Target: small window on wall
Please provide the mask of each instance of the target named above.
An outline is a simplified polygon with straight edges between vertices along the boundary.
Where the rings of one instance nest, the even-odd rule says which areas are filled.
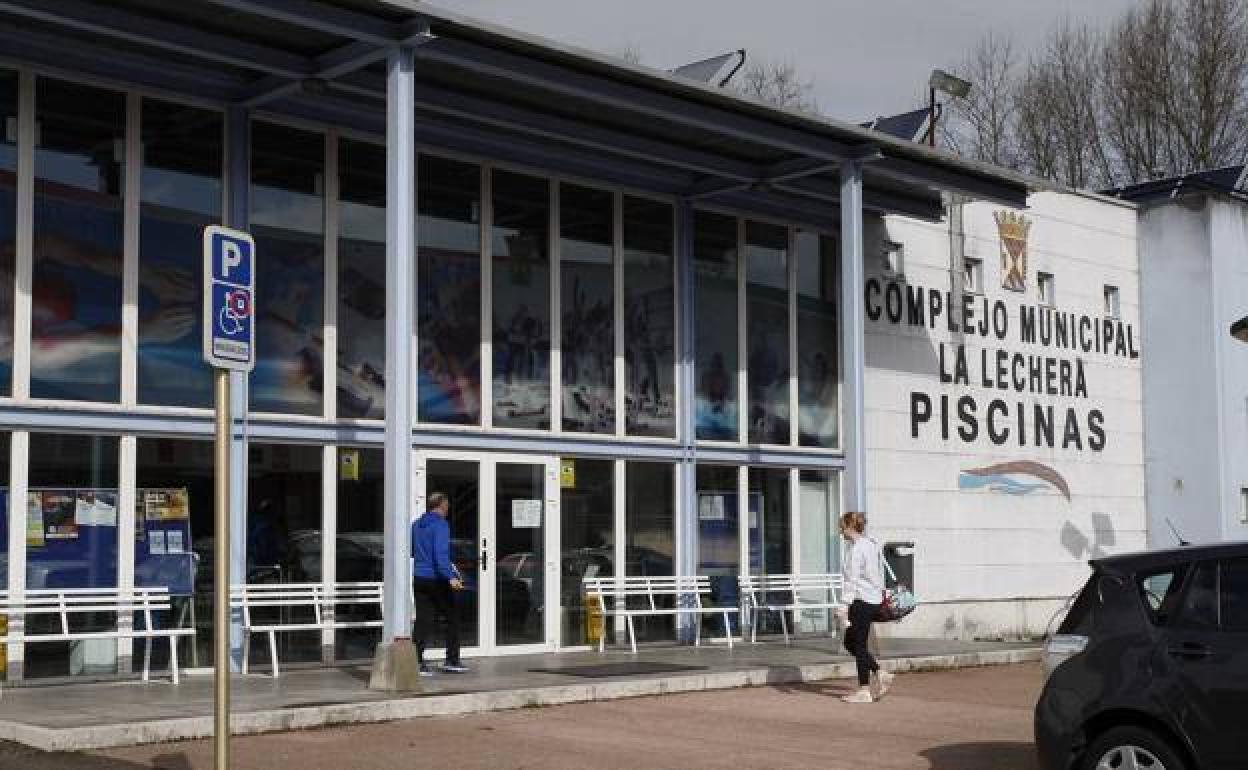
[[[1056,305],[1055,298],[1055,287],[1054,276],[1050,273],[1041,272],[1037,274],[1037,284],[1039,304],[1046,307],[1053,307]]]
[[[885,276],[898,277],[904,275],[904,244],[885,240],[882,245],[881,255],[882,259],[882,271]]]
[[[977,258],[963,258],[963,289],[966,294],[981,294],[983,291],[983,268],[982,261]]]
[[[1248,488],[1241,488],[1241,496],[1240,503],[1239,520],[1241,524],[1248,524]]]
[[[1120,300],[1120,293],[1118,287],[1110,285],[1104,285],[1104,312],[1107,317],[1114,318],[1119,318],[1121,313]]]

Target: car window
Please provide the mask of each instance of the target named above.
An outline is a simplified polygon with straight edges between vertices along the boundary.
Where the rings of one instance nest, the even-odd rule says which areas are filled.
[[[1095,586],[1098,576],[1094,575],[1075,597],[1065,617],[1059,627],[1059,633],[1067,635],[1074,634],[1087,635],[1093,626],[1095,609],[1097,602],[1097,593]]]
[[[1138,576],[1137,580],[1143,600],[1151,620],[1156,624],[1166,623],[1172,616],[1178,604],[1180,584],[1178,568],[1169,568],[1163,571],[1153,572]]]
[[[1221,564],[1220,598],[1222,628],[1227,631],[1248,632],[1248,559],[1235,559],[1226,561]]]
[[[1218,625],[1217,574],[1216,563],[1202,563],[1194,568],[1183,596],[1182,603],[1174,622],[1175,626],[1188,629],[1216,629]]]

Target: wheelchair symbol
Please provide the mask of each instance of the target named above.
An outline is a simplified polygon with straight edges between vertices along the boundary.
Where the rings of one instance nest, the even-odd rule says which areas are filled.
[[[251,311],[249,293],[243,290],[235,290],[225,295],[225,304],[218,313],[218,325],[221,331],[227,336],[234,336],[240,334],[244,331],[243,320],[249,316]]]

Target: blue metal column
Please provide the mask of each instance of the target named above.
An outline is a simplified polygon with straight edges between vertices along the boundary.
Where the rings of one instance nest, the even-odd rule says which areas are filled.
[[[413,442],[413,336],[416,224],[416,169],[414,119],[414,51],[408,47],[393,50],[388,57],[386,137],[387,196],[386,203],[386,407],[384,474],[384,646],[394,648],[396,641],[410,643],[412,616],[409,600],[410,584],[410,508],[412,501]]]
[[[695,364],[695,308],[696,290],[693,247],[693,205],[687,200],[680,200],[676,208],[676,253],[678,300],[676,304],[680,357],[678,362],[679,392],[682,403],[677,411],[679,418],[677,433],[682,449],[679,483],[677,575],[696,575],[698,568],[698,529],[696,483],[696,387]],[[681,621],[677,634],[681,641],[692,642],[694,635],[693,623],[700,622],[700,618],[680,615]]]
[[[230,472],[232,483],[229,505],[232,540],[230,544],[230,584],[246,583],[247,501],[248,463],[247,420],[249,399],[248,392],[248,378],[244,372],[230,372],[231,393]],[[250,214],[250,111],[243,107],[231,106],[226,111],[227,155],[226,184],[226,224],[235,229],[248,230]],[[241,609],[231,612],[231,671],[241,671],[242,651],[242,626]]]
[[[866,511],[866,458],[864,390],[865,347],[864,274],[864,247],[862,162],[846,160],[841,166],[840,214],[841,218],[841,363],[843,387],[843,443],[845,450],[845,470],[843,482],[843,502],[845,511]]]

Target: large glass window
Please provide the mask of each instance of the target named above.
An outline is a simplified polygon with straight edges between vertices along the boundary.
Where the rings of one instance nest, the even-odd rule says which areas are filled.
[[[381,419],[384,415],[385,393],[385,201],[386,191],[384,146],[344,139],[339,142],[339,154],[337,346],[337,412],[339,417]]]
[[[624,328],[627,433],[631,435],[670,437],[675,435],[675,392],[674,385],[675,319],[673,259],[674,228],[672,207],[668,204],[626,196],[623,200]]]
[[[839,505],[838,476],[835,472],[818,470],[800,470],[799,480],[800,544],[801,550],[799,568],[800,572],[825,574],[840,572],[840,540],[838,528]],[[803,626],[814,631],[824,631],[830,628],[831,615],[829,610],[805,610],[798,619],[799,628]],[[826,602],[834,598],[826,592],[807,591],[802,598],[812,603]]]
[[[739,504],[738,467],[698,465],[696,471],[697,489],[698,563],[696,574],[709,576],[712,590],[711,603],[720,606],[735,606],[739,604],[738,577],[740,570]],[[704,633],[723,633],[722,618],[707,614],[702,620]]]
[[[615,359],[613,242],[614,194],[607,192],[563,183],[560,188],[560,274],[562,401],[562,424],[564,430],[603,433],[615,433],[614,363]]]
[[[221,222],[222,207],[223,119],[217,113],[145,98],[142,113],[142,136],[143,158],[141,192],[138,349],[138,398],[141,403],[208,408],[212,403],[212,371],[202,359],[202,227]]]
[[[783,574],[791,571],[790,493],[789,486],[789,468],[749,468],[749,512],[748,527],[750,539],[750,574]]]
[[[122,194],[125,139],[125,98],[123,94],[39,77],[36,88],[38,136],[35,158],[31,379],[33,397],[115,402],[120,400],[120,335],[122,304],[123,218]]]
[[[835,239],[800,230],[796,237],[797,279],[797,331],[799,410],[799,442],[802,446],[837,447],[839,432],[838,391],[839,374],[838,317],[838,266]]]
[[[0,432],[0,590],[8,589],[8,526],[16,526],[23,520],[19,515],[10,513],[14,510],[9,487],[10,479],[10,434],[6,432]],[[5,675],[4,670],[0,670],[0,679]]]
[[[562,614],[560,643],[564,646],[597,644],[604,627],[602,618],[590,615],[583,586],[584,578],[614,576],[614,461],[564,458],[561,462],[561,598]]]
[[[419,162],[420,251],[419,256],[419,352],[418,413],[420,422],[479,424],[481,420],[481,360],[480,168],[474,165],[422,155]]]
[[[496,170],[493,174],[492,276],[493,290],[493,422],[500,427],[547,429],[551,427],[551,402],[549,362],[550,344],[549,184],[546,180]]]
[[[212,665],[214,560],[213,544],[214,524],[214,477],[213,444],[207,441],[138,438],[137,445],[135,532],[135,586],[167,587],[171,595],[172,616],[158,619],[178,627],[193,627],[196,636],[179,638],[179,661],[193,667]],[[153,666],[167,666],[168,644],[161,639],[152,643]],[[136,641],[133,665],[136,671],[142,668],[143,641]]]
[[[696,291],[695,323],[696,389],[696,435],[701,440],[739,441],[738,392],[738,242],[737,222],[735,218],[697,210],[694,217],[694,247]]]
[[[18,75],[11,70],[0,70],[0,125],[4,130],[0,132],[0,396],[11,394],[14,311],[14,279],[16,244],[16,193],[18,98]]]
[[[675,562],[674,554],[675,500],[674,495],[675,467],[671,464],[643,462],[629,462],[626,467],[625,518],[625,576],[669,576],[674,574]],[[654,616],[635,618],[638,640],[674,639],[674,625],[672,616]]]
[[[384,546],[384,452],[380,449],[345,448],[338,449],[336,573],[336,582],[383,582]],[[358,660],[371,658],[380,636],[380,629],[349,628],[335,631],[336,655],[337,659]],[[351,622],[380,619],[380,608],[344,605],[336,609],[336,619]]]
[[[748,222],[746,227],[748,439],[751,443],[788,444],[790,439],[789,411],[788,232],[785,227]]]
[[[252,125],[251,229],[260,258],[257,262],[256,287],[256,365],[251,377],[251,407],[253,411],[318,415],[322,413],[323,376],[323,325],[324,255],[323,240],[324,138],[320,134],[256,121]]]
[[[249,448],[248,504],[246,534],[247,582],[252,583],[302,583],[319,582],[322,578],[322,479],[322,449],[316,446],[252,443]],[[321,659],[320,631],[279,634],[279,656],[282,661],[315,661]],[[252,646],[252,663],[262,667],[268,663],[268,651],[262,643]]]
[[[28,488],[25,518],[27,554],[26,580],[28,589],[109,588],[117,586],[118,520],[118,467],[119,439],[114,436],[32,434],[30,438]],[[31,644],[26,651],[26,674],[31,677],[113,673],[116,669],[116,645],[113,639]],[[71,618],[71,629],[78,631],[114,629],[116,613],[75,613]],[[58,616],[48,615],[29,619],[33,633],[55,633],[60,623]]]

